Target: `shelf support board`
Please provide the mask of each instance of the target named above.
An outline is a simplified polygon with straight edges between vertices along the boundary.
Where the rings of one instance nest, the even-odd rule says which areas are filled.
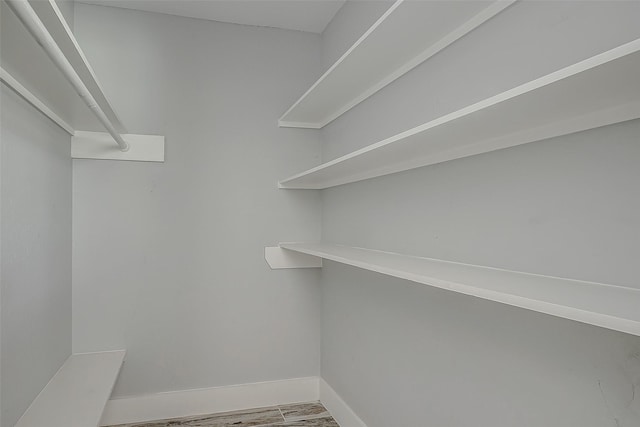
[[[100,132],[76,131],[72,138],[71,151],[72,158],[77,159],[89,159],[112,160],[130,161],[153,162],[164,162],[164,156],[165,136],[145,135],[126,134],[122,135],[123,139],[129,144],[129,150],[125,152],[121,151],[117,145],[114,145],[113,140],[108,133]]]

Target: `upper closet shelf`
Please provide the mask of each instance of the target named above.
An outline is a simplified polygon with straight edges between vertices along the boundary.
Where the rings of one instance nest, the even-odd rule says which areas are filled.
[[[640,289],[567,279],[512,271],[433,259],[410,256],[394,253],[329,244],[299,243],[281,243],[280,247],[288,250],[321,258],[443,289],[598,326],[640,336]]]
[[[279,187],[294,189],[321,189],[505,148],[629,120],[640,118],[640,38],[633,41],[461,109],[281,181]]]
[[[516,0],[496,1],[471,1],[427,2],[398,0],[335,62],[279,120],[279,127],[321,128],[373,94],[474,29],[512,4]]]

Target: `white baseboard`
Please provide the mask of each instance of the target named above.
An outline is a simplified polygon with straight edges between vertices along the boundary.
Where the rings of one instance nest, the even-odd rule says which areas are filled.
[[[319,383],[319,395],[320,400],[325,407],[331,414],[338,424],[342,427],[368,427],[342,399],[324,379],[320,378]]]
[[[315,401],[319,400],[319,377],[314,377],[210,388],[161,393],[149,395],[113,399],[108,402],[100,425],[104,426],[165,419],[265,407],[293,403]],[[350,423],[343,426],[350,427]]]

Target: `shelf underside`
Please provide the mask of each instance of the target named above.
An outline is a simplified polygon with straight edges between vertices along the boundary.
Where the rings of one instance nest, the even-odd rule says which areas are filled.
[[[631,288],[538,275],[399,254],[330,244],[314,243],[281,243],[282,248],[419,283],[577,321],[640,336],[640,289]]]
[[[431,1],[427,2],[413,1],[397,1],[382,15],[344,55],[323,74],[320,78],[280,119],[279,126],[288,127],[321,128],[380,89],[432,56],[512,4],[513,0],[501,1]]]
[[[640,73],[640,39],[622,46],[464,108],[281,181],[280,188],[303,189],[321,189],[505,148],[625,121],[640,118],[640,85],[637,80]]]

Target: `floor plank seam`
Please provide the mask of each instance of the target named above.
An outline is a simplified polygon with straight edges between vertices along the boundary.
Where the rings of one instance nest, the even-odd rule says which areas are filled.
[[[237,411],[176,418],[116,425],[110,427],[165,427],[194,426],[194,422],[201,427],[326,427],[340,427],[323,405],[318,401],[310,402],[249,409]]]

